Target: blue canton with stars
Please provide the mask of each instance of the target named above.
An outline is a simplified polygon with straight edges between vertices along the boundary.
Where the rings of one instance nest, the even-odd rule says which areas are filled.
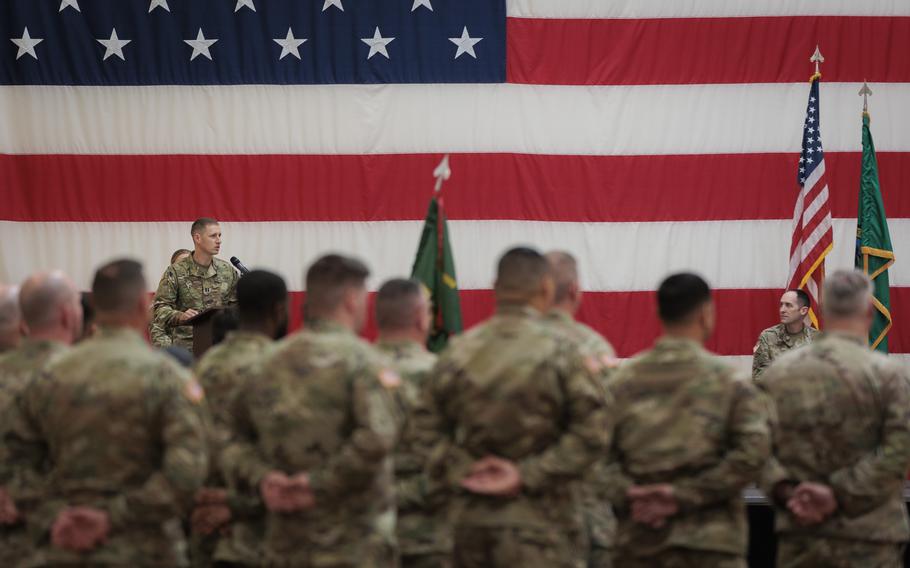
[[[805,181],[822,161],[824,156],[820,130],[819,77],[812,81],[808,100],[806,118],[804,124],[801,156],[799,160],[797,179],[800,186],[804,185]]]
[[[506,0],[4,0],[0,5],[0,85],[178,85],[444,83],[501,83],[506,77]]]

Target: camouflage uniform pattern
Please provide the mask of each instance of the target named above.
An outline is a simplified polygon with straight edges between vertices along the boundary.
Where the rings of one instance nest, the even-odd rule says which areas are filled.
[[[35,340],[25,338],[18,349],[3,354],[0,358],[0,414],[4,419],[0,424],[0,441],[5,438],[7,424],[5,418],[11,414],[19,396],[29,382],[33,380],[49,361],[67,350],[66,346],[55,341]],[[27,557],[31,549],[32,544],[24,524],[20,523],[12,526],[0,526],[0,566],[14,566]],[[26,482],[19,473],[27,475],[28,470],[20,472],[3,447],[0,445],[0,485],[5,487],[11,484]]]
[[[170,336],[171,343],[193,352],[193,334],[191,326],[176,326],[176,320],[180,313],[192,308],[200,312],[212,308],[233,305],[236,301],[236,285],[240,276],[230,264],[217,258],[213,258],[212,264],[207,267],[199,266],[190,256],[168,267],[160,280],[153,305],[154,316],[150,330],[154,345],[164,347],[166,342],[159,330]]]
[[[718,565],[741,562],[747,548],[747,526],[741,490],[751,482],[758,479],[770,452],[770,438],[767,403],[747,378],[738,376],[734,369],[693,341],[664,337],[651,350],[625,363],[614,375],[609,384],[617,409],[617,418],[606,485],[618,519],[615,564],[619,566],[635,565],[674,566],[673,559],[692,551],[695,558],[705,551],[705,558],[721,558]],[[680,509],[662,529],[656,530],[634,522],[631,518],[626,493],[630,485],[644,485],[667,482],[673,486]]]
[[[395,397],[404,420],[401,439],[395,453],[396,496],[398,505],[397,533],[403,568],[443,568],[450,565],[451,549],[451,538],[450,531],[440,511],[433,511],[426,499],[423,466],[416,448],[411,447],[414,435],[409,433],[410,419],[419,400],[421,392],[436,361],[437,357],[422,345],[408,341],[380,341],[375,346],[386,358],[402,380]]]
[[[11,418],[5,442],[11,459],[42,474],[14,487],[13,496],[26,518],[36,548],[26,566],[70,565],[177,566],[185,564],[185,544],[178,521],[188,513],[193,495],[203,481],[207,467],[205,436],[200,409],[203,393],[197,382],[165,356],[150,349],[140,334],[128,329],[100,328],[98,335],[55,358],[40,376],[26,387]],[[107,542],[83,555],[52,547],[48,533],[58,513],[66,506],[86,505],[107,511],[112,526]]]
[[[825,334],[797,354],[786,354],[766,370],[760,385],[775,403],[774,452],[762,481],[768,495],[779,481],[816,481],[830,486],[836,495],[838,508],[834,515],[818,526],[801,528],[785,510],[778,513],[775,527],[785,543],[792,537],[810,537],[818,541],[802,554],[794,547],[781,548],[782,566],[811,566],[812,562],[796,562],[795,557],[814,558],[834,557],[836,550],[855,546],[858,551],[863,543],[880,545],[880,553],[890,557],[897,544],[907,540],[910,530],[902,493],[904,480],[910,461],[910,377],[899,362],[869,350],[866,341],[831,332]],[[878,566],[873,563],[857,563],[852,566]]]
[[[588,568],[610,568],[616,529],[616,520],[603,488],[598,486],[598,482],[604,478],[607,464],[606,458],[597,462],[589,475],[590,481],[583,490],[584,512],[589,541],[591,549],[588,556]],[[551,310],[545,317],[546,322],[575,342],[584,357],[593,359],[601,364],[603,369],[599,376],[605,388],[610,377],[618,366],[615,350],[601,335],[589,327],[577,321],[567,313],[561,310]]]
[[[797,334],[791,334],[786,330],[786,326],[781,323],[765,330],[761,333],[754,349],[752,373],[753,379],[758,379],[764,371],[770,364],[784,353],[791,350],[810,343],[819,335],[818,330],[809,326],[804,327],[803,331]]]
[[[248,382],[253,381],[260,375],[262,362],[275,344],[271,339],[260,333],[239,330],[229,332],[224,341],[208,350],[195,367],[195,373],[207,396],[207,406],[211,416],[210,443],[212,462],[206,487],[227,487],[220,469],[220,455],[231,440],[234,423],[233,410],[236,400]],[[194,568],[210,567],[215,560],[256,566],[261,560],[260,543],[264,534],[264,509],[258,494],[241,491],[235,487],[230,487],[228,495],[232,516],[229,534],[225,536],[214,534],[204,538],[194,534],[192,550]]]
[[[222,455],[222,467],[229,482],[244,490],[256,491],[264,475],[276,469],[289,474],[308,472],[316,502],[315,508],[291,515],[267,513],[264,565],[282,567],[387,568],[396,565],[394,483],[391,457],[396,443],[399,417],[390,390],[397,388],[401,378],[390,370],[372,347],[338,324],[327,322],[312,322],[307,329],[283,341],[264,364],[262,380],[250,384],[237,401],[237,437]]]
[[[423,448],[431,448],[427,464],[430,493],[449,493],[455,527],[455,565],[461,567],[543,567],[552,568],[584,566],[579,552],[587,549],[578,484],[608,445],[610,428],[609,403],[593,369],[588,368],[574,343],[544,323],[539,313],[530,307],[500,306],[495,316],[452,341],[434,371],[414,418]],[[517,497],[504,499],[473,495],[459,488],[474,461],[493,454],[518,464],[524,487]]]

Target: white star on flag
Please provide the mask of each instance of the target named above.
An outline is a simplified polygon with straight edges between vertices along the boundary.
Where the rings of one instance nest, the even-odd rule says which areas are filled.
[[[199,30],[196,39],[192,40],[184,40],[184,42],[191,46],[193,49],[190,59],[190,61],[194,60],[200,54],[211,60],[213,60],[209,50],[210,48],[219,39],[207,39],[204,37],[201,27]]]
[[[390,59],[386,46],[390,43],[395,40],[395,37],[391,37],[383,38],[377,25],[374,32],[374,36],[371,38],[362,38],[361,41],[368,45],[370,49],[367,59],[369,59],[378,52],[388,59]]]
[[[474,46],[484,38],[471,38],[465,25],[461,38],[447,38],[458,47],[454,58],[456,59],[462,54],[466,53],[476,59],[477,57],[474,50]]]
[[[171,12],[168,5],[167,0],[150,0],[150,4],[148,12],[150,13],[156,8],[161,7],[165,9],[166,11]]]
[[[412,8],[412,12],[416,10],[417,8],[422,6],[427,8],[431,11],[433,11],[433,8],[431,4],[431,0],[414,0]]]
[[[298,47],[308,40],[305,38],[296,39],[293,35],[292,30],[289,26],[286,38],[283,39],[279,38],[274,39],[275,42],[282,47],[282,49],[279,60],[290,54],[295,56],[296,58],[301,59]]]
[[[324,4],[322,10],[324,13],[327,9],[332,6],[337,7],[339,10],[344,11],[343,5],[342,4],[342,0],[324,0]]]
[[[133,40],[121,40],[117,35],[115,27],[112,31],[110,39],[97,39],[97,41],[103,45],[106,49],[103,60],[106,60],[113,55],[117,55],[120,59],[125,61],[125,57],[123,53],[123,47],[130,43]]]
[[[73,7],[76,11],[81,12],[81,10],[78,4],[78,0],[62,0],[59,8],[58,12],[62,12],[66,7]]]
[[[41,38],[31,38],[27,28],[25,26],[22,38],[11,38],[11,41],[19,48],[16,57],[17,60],[26,54],[31,55],[34,59],[38,59],[35,49],[35,47],[44,40]]]
[[[253,0],[237,0],[235,8],[235,12],[239,11],[242,7],[246,7],[255,12],[256,10]]]

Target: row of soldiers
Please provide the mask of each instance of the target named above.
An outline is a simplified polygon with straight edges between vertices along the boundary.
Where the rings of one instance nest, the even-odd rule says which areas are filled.
[[[81,331],[81,311],[75,286],[62,274],[37,274],[22,285],[18,300],[30,337],[0,360],[0,562],[5,566],[182,566],[188,556],[198,566],[352,567],[744,567],[748,531],[741,491],[758,482],[778,512],[779,566],[900,566],[900,547],[910,533],[901,490],[910,459],[910,378],[902,365],[868,349],[866,340],[871,319],[871,286],[864,274],[844,271],[828,276],[824,292],[825,335],[776,359],[754,383],[703,347],[716,322],[711,290],[697,274],[672,274],[661,283],[655,297],[663,334],[652,349],[619,365],[608,343],[572,318],[581,301],[577,264],[570,255],[518,247],[505,252],[496,268],[496,315],[460,336],[437,358],[422,347],[431,325],[428,295],[418,283],[400,278],[383,284],[376,296],[377,345],[369,345],[357,336],[368,317],[367,266],[353,258],[328,254],[306,271],[305,329],[277,342],[287,327],[287,289],[280,276],[256,270],[235,282],[240,328],[203,356],[191,374],[144,342],[150,311],[142,267],[126,259],[99,268],[91,286],[98,334],[69,348]]]

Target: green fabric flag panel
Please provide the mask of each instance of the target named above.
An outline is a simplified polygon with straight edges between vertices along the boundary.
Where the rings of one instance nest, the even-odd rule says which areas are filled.
[[[460,333],[463,329],[461,308],[454,259],[451,249],[450,238],[441,198],[437,195],[431,199],[412,271],[412,277],[422,282],[429,291],[432,303],[433,315],[433,327],[427,345],[432,352],[439,352],[444,349],[450,336]]]
[[[870,128],[870,116],[864,112],[863,116],[862,135],[863,147],[857,223],[856,267],[863,270],[873,281],[875,317],[870,333],[869,341],[872,348],[887,353],[888,349],[888,334],[892,326],[888,269],[895,261],[880,185],[876,155]]]

